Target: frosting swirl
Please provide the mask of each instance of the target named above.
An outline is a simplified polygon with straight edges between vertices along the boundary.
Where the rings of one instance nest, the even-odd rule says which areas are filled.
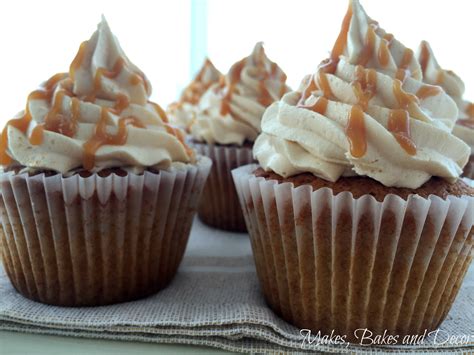
[[[457,104],[459,111],[459,118],[453,128],[453,134],[467,143],[471,149],[471,154],[474,154],[474,104],[463,99],[465,88],[464,83],[459,76],[452,71],[443,69],[438,63],[428,42],[422,41],[416,54],[421,66],[423,74],[423,81],[430,84],[441,86],[446,92]]]
[[[224,80],[217,84],[213,84],[201,99],[196,119],[191,126],[191,135],[197,140],[209,143],[230,144],[242,145],[246,141],[254,141],[261,130],[260,125],[261,119],[266,107],[283,96],[289,89],[286,84],[286,76],[276,63],[269,60],[264,51],[262,43],[257,43],[251,55],[239,61],[232,66]]]
[[[377,23],[367,16],[357,0],[352,0],[330,59],[323,62],[317,73],[306,77],[297,91],[286,94],[280,102],[275,103],[266,111],[262,121],[262,133],[255,142],[254,155],[265,170],[271,170],[285,177],[307,172],[334,182],[341,176],[359,175],[368,176],[387,186],[417,188],[433,176],[440,176],[452,182],[458,178],[469,157],[469,149],[466,144],[451,134],[450,129],[458,114],[456,104],[441,88],[420,82],[421,72],[412,51],[404,48],[402,44],[393,38],[384,39],[385,32],[379,28]],[[402,53],[410,53],[410,61],[404,61]],[[363,29],[366,29],[365,40],[361,39]],[[400,69],[406,73],[402,77]]]
[[[105,20],[103,18],[97,30],[88,41],[82,43],[78,52],[70,67],[69,73],[56,74],[29,95],[25,111],[8,122],[2,133],[0,144],[0,161],[2,165],[17,164],[32,169],[45,169],[64,173],[83,168],[94,172],[110,167],[132,167],[138,170],[153,166],[168,167],[173,161],[186,163],[194,161],[194,153],[184,143],[184,133],[169,125],[164,111],[156,104],[149,101],[151,86],[143,73],[127,58]]]
[[[212,62],[207,57],[200,70],[191,82],[183,91],[179,100],[169,105],[168,109],[168,113],[172,122],[188,131],[196,115],[197,105],[201,97],[212,84],[217,83],[221,80],[222,75],[218,69],[216,69]]]

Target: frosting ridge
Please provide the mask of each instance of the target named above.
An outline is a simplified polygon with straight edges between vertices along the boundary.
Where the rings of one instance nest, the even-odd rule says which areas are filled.
[[[334,182],[341,176],[359,175],[368,176],[387,186],[417,188],[433,176],[442,177],[449,181],[456,181],[469,157],[469,149],[466,144],[451,134],[451,128],[457,118],[458,112],[456,104],[440,87],[426,84],[421,81],[421,68],[411,51],[379,27],[378,23],[369,18],[357,0],[352,0],[350,4],[339,35],[329,59],[322,62],[316,74],[305,77],[299,89],[286,95],[266,111],[262,121],[262,133],[255,142],[254,155],[265,170],[271,170],[285,177],[307,172]]]
[[[2,133],[0,144],[0,161],[2,165],[17,164],[28,168],[52,170],[63,173],[82,168],[92,171],[97,171],[110,167],[125,167],[132,166],[139,169],[156,166],[167,167],[174,162],[188,163],[194,161],[194,152],[184,144],[184,134],[169,124],[165,112],[156,104],[149,101],[151,86],[143,73],[127,58],[104,18],[90,40],[83,43],[71,65],[69,73],[56,74],[29,95],[25,109],[6,125]]]
[[[278,99],[289,90],[286,84],[286,75],[277,64],[269,60],[264,51],[263,44],[258,42],[250,56],[244,58],[233,65],[221,83],[213,84],[200,100],[197,116],[191,127],[191,134],[195,139],[209,143],[230,144],[242,145],[244,141],[254,141],[261,129],[260,124],[265,108]]]
[[[168,110],[169,115],[172,122],[186,130],[189,131],[190,126],[195,119],[199,101],[203,95],[212,84],[217,83],[221,80],[222,75],[219,71],[208,58],[206,58],[200,70],[195,77],[183,91],[179,100],[169,105]]]

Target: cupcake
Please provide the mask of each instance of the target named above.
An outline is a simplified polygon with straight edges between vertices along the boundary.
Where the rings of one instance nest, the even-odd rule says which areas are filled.
[[[220,82],[222,75],[219,70],[217,70],[211,61],[206,58],[200,70],[192,81],[183,91],[179,100],[169,105],[167,111],[172,123],[188,132],[191,125],[195,119],[198,102],[202,96],[211,85]]]
[[[471,153],[469,161],[464,168],[464,172],[463,176],[474,179],[474,103],[467,101],[463,99],[465,88],[463,81],[452,71],[443,69],[438,63],[428,42],[422,41],[419,47],[417,57],[422,69],[423,75],[423,81],[432,85],[440,85],[446,92],[457,104],[459,111],[459,118],[453,128],[453,134],[468,144],[471,149]]]
[[[470,153],[469,147],[448,129],[457,118],[457,104],[440,88],[421,82],[421,69],[412,52],[368,17],[358,1],[352,0],[330,58],[321,64],[316,74],[306,77],[298,90],[287,94],[267,109],[262,120],[262,132],[256,140],[253,151],[258,163],[240,167],[232,173],[249,232],[258,275],[267,303],[281,317],[295,326],[324,334],[339,334],[349,341],[359,342],[362,333],[356,329],[367,328],[375,335],[390,334],[401,342],[406,334],[418,334],[435,329],[446,317],[472,259],[474,190],[458,179]]]
[[[202,199],[198,208],[198,214],[201,220],[207,224],[222,229],[240,232],[246,232],[245,223],[241,212],[231,174],[231,170],[239,166],[245,165],[253,162],[252,151],[253,143],[260,131],[260,122],[266,107],[278,99],[289,90],[286,84],[286,76],[276,63],[269,60],[264,51],[262,43],[257,43],[251,55],[235,63],[220,83],[212,85],[200,100],[196,117],[190,127],[190,137],[192,144],[200,154],[210,157],[213,162],[213,166],[208,180],[205,186]]]
[[[56,74],[29,95],[25,110],[8,122],[1,135],[0,158],[3,170],[0,176],[1,191],[0,208],[2,225],[0,236],[3,266],[15,289],[25,297],[48,304],[66,306],[94,306],[126,301],[149,295],[165,287],[173,278],[184,253],[197,203],[211,165],[209,158],[197,156],[184,142],[184,133],[170,125],[162,109],[150,100],[151,86],[143,73],[128,60],[104,18],[90,39],[82,44],[67,73]]]

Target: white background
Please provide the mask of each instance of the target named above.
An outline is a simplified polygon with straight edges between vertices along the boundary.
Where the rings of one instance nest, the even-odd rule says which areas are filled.
[[[147,74],[153,86],[153,99],[164,106],[176,98],[181,88],[187,83],[206,53],[221,71],[225,72],[232,63],[249,54],[256,41],[264,41],[267,54],[287,72],[290,86],[296,87],[304,75],[314,71],[321,60],[326,57],[335,40],[347,7],[347,0],[216,0],[134,1],[84,0],[71,2],[52,0],[32,1],[0,1],[0,99],[0,125],[24,107],[27,94],[56,72],[67,71],[80,43],[91,36],[103,12],[129,58]],[[366,12],[407,46],[415,50],[422,39],[429,40],[441,66],[456,71],[466,83],[466,97],[474,100],[474,2],[469,0],[431,1],[425,0],[361,0]],[[196,49],[191,56],[191,48]]]

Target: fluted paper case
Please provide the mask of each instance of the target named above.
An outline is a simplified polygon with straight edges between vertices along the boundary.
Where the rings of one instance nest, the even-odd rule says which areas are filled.
[[[1,190],[0,207],[2,226],[0,236],[3,265],[14,287],[24,296],[37,301],[54,305],[73,306],[100,305],[126,301],[149,295],[165,287],[174,277],[183,255],[200,195],[211,166],[210,160],[201,157],[197,165],[188,165],[182,169],[162,170],[156,173],[146,171],[141,175],[129,173],[124,176],[113,174],[104,177],[94,174],[88,178],[76,174],[68,178],[58,174],[52,176],[4,173],[0,177]]]
[[[313,192],[311,186],[295,187],[291,184],[257,178],[253,173],[258,165],[247,165],[232,172],[249,232],[258,275],[267,302],[278,315],[299,328],[330,334],[332,330],[355,342],[354,331],[360,328],[367,328],[375,334],[390,334],[402,336],[436,329],[445,318],[456,296],[473,256],[473,243],[474,197],[449,197],[445,200],[435,196],[426,199],[412,194],[406,201],[395,195],[387,195],[383,202],[377,202],[373,196],[366,195],[356,199],[348,191],[334,196],[332,189],[324,188]]]

